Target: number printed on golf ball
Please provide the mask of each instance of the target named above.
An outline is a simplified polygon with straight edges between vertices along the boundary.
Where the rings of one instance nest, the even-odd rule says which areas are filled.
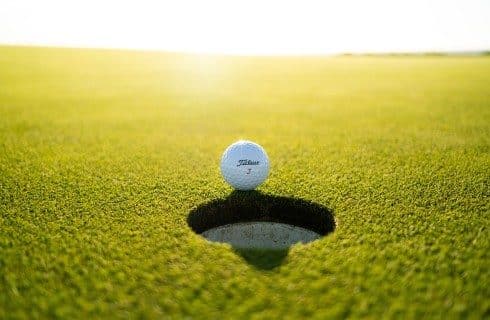
[[[252,190],[265,181],[269,173],[269,159],[264,149],[259,145],[253,142],[244,140],[240,140],[229,146],[223,153],[220,166],[223,177],[232,187],[238,190]]]

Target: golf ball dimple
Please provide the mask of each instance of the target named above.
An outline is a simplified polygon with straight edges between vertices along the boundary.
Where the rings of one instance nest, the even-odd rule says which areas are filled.
[[[220,166],[222,174],[226,182],[230,184],[234,188],[238,190],[252,190],[265,181],[269,173],[269,160],[266,152],[260,145],[250,141],[244,140],[240,140],[229,146],[223,153]]]

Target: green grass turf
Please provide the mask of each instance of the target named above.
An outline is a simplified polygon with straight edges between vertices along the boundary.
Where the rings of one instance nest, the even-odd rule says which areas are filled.
[[[386,57],[236,58],[125,51],[0,47],[0,318],[136,318],[140,317],[205,318],[324,318],[328,317],[481,318],[490,317],[490,57]],[[271,176],[258,190],[264,194],[299,198],[320,204],[334,211],[337,229],[320,240],[277,253],[240,254],[225,244],[210,244],[191,231],[186,221],[189,212],[201,204],[226,197],[232,192],[219,175],[218,162],[224,147],[242,137],[264,145],[272,162]]]

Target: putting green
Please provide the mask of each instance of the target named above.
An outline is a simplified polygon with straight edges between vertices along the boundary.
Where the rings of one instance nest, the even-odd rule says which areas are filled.
[[[490,315],[490,57],[360,57],[260,58],[201,56],[126,51],[0,47],[0,318],[235,318],[376,318],[484,318]],[[332,211],[336,222],[335,231],[316,241],[281,251],[240,252],[225,244],[208,243],[187,225],[188,214],[196,208],[228,197],[232,191],[221,179],[218,166],[221,153],[229,144],[241,138],[257,141],[266,149],[271,161],[271,177],[258,189],[264,197],[297,198],[322,205]]]

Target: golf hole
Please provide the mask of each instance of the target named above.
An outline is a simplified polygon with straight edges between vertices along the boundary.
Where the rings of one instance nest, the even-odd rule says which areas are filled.
[[[187,222],[193,231],[210,241],[230,244],[236,250],[250,249],[255,250],[284,250],[297,243],[307,243],[318,239],[334,231],[335,223],[332,211],[324,206],[313,202],[295,198],[267,195],[255,191],[249,192],[234,191],[227,199],[218,199],[199,206],[190,212]]]

